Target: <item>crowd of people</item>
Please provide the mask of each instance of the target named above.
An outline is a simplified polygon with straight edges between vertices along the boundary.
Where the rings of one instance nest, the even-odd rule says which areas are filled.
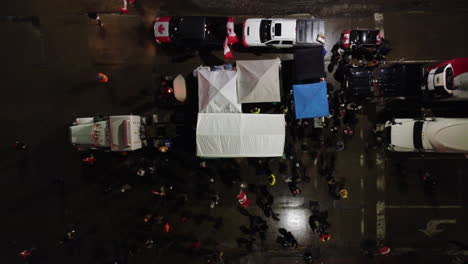
[[[281,103],[252,105],[247,107],[245,111],[255,114],[264,112],[285,114],[287,126],[284,156],[272,158],[226,159],[201,159],[194,156],[186,146],[186,142],[180,143],[180,138],[162,140],[155,148],[149,147],[140,151],[116,153],[82,152],[83,173],[95,177],[102,187],[102,194],[117,199],[130,199],[143,191],[145,198],[134,214],[136,220],[120,228],[128,230],[116,240],[125,241],[123,257],[115,258],[113,263],[126,263],[129,256],[140,254],[149,249],[154,249],[163,252],[174,250],[188,255],[204,257],[209,263],[224,263],[226,255],[219,242],[207,243],[209,237],[223,228],[226,215],[216,215],[218,208],[228,208],[232,203],[226,199],[235,200],[236,195],[226,196],[240,189],[238,209],[240,214],[247,217],[247,225],[239,226],[242,236],[236,239],[237,245],[248,252],[256,250],[259,241],[266,241],[269,228],[268,218],[272,219],[277,226],[283,226],[282,216],[274,210],[275,194],[279,188],[288,188],[292,196],[301,196],[303,188],[308,188],[312,175],[308,169],[316,165],[317,175],[327,188],[331,199],[338,200],[347,199],[349,194],[343,178],[339,178],[336,169],[337,153],[347,149],[347,142],[354,136],[354,129],[358,121],[356,114],[363,110],[360,102],[353,100],[343,89],[333,89],[330,85],[329,93],[330,116],[318,119],[295,119],[291,93],[284,96]],[[326,242],[332,239],[331,225],[328,220],[328,211],[320,210],[317,202],[311,202],[310,207],[309,225],[319,241]],[[84,229],[72,223],[65,229],[64,235],[59,239],[58,246],[73,244],[76,240],[86,236]],[[280,227],[275,241],[282,249],[296,249],[300,246],[292,232]],[[164,96],[174,96],[169,79],[162,78],[160,93],[164,92]],[[190,232],[180,232],[184,227],[193,225],[199,230],[201,225],[210,226],[202,234]],[[36,249],[21,250],[19,255],[26,259],[30,259]],[[317,257],[305,252],[303,260],[310,264]],[[246,175],[245,166],[255,169],[255,179]],[[19,141],[14,145],[17,150],[26,150],[28,145]],[[263,216],[255,215],[250,208],[256,206],[262,210]],[[251,203],[247,196],[255,198],[255,203]],[[303,162],[305,155],[309,156],[307,164]],[[101,80],[107,80],[108,76],[101,76]],[[156,101],[168,101],[157,97]],[[336,61],[345,61],[342,56]]]

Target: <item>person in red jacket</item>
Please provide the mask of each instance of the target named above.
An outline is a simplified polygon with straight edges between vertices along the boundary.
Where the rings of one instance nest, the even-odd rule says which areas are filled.
[[[106,83],[110,80],[109,79],[106,75],[102,73],[98,73],[98,74],[97,78],[98,82],[102,83]]]
[[[91,155],[87,157],[82,160],[84,162],[89,164],[90,165],[94,165],[95,161],[95,159],[93,155]]]

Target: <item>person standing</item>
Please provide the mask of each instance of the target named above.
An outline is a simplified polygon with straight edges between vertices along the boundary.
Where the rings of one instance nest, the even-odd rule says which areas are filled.
[[[95,159],[93,155],[91,153],[90,155],[82,159],[82,161],[90,165],[94,165],[95,161]]]
[[[17,150],[26,150],[28,149],[28,145],[25,143],[21,141],[16,141],[14,145],[12,146]]]
[[[110,80],[109,79],[104,73],[98,73],[97,78],[98,82],[102,83],[106,83]]]
[[[88,12],[88,16],[89,18],[97,21],[97,25],[101,27],[103,27],[103,23],[100,18],[97,12]]]
[[[287,232],[285,237],[288,243],[290,243],[293,248],[296,249],[298,247],[298,243],[294,236],[293,236],[291,232]]]

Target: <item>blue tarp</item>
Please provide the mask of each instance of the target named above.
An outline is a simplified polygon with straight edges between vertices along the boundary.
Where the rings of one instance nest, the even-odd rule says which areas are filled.
[[[293,85],[293,90],[295,107],[296,119],[321,117],[329,115],[329,107],[327,95],[327,87],[326,82],[320,82],[317,83]]]

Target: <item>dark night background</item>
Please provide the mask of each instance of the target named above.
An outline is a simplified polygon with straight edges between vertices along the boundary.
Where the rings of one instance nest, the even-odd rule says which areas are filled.
[[[366,138],[375,120],[375,106],[370,105],[358,115],[359,123],[355,129],[356,134],[344,151],[337,153],[336,178],[344,179],[351,196],[345,201],[334,201],[328,197],[325,180],[318,177],[314,161],[308,154],[299,151],[311,181],[302,185],[302,195],[293,197],[282,179],[269,190],[275,196],[274,211],[280,214],[280,222],[267,218],[270,227],[263,242],[258,236],[252,254],[237,245],[236,239],[242,236],[240,225],[248,225],[248,218],[239,212],[237,199],[238,187],[228,187],[220,180],[210,187],[221,194],[221,206],[210,210],[207,201],[194,199],[184,205],[194,213],[209,216],[207,221],[182,224],[179,218],[181,211],[170,208],[163,212],[171,225],[171,232],[158,237],[163,245],[159,248],[145,249],[138,255],[125,257],[138,232],[151,232],[142,227],[144,214],[157,203],[150,193],[151,186],[139,182],[123,164],[124,158],[115,154],[97,154],[97,165],[91,168],[81,165],[80,154],[69,142],[68,127],[75,117],[102,115],[140,114],[154,108],[152,97],[143,93],[154,88],[163,73],[181,73],[186,75],[215,56],[222,61],[222,51],[213,52],[212,56],[196,56],[175,64],[168,52],[156,47],[152,29],[155,17],[173,15],[233,15],[237,24],[247,17],[309,13],[326,21],[327,51],[336,42],[344,29],[379,27],[393,46],[388,61],[406,60],[430,63],[468,55],[466,30],[468,2],[460,0],[371,1],[367,0],[300,0],[296,1],[274,0],[184,0],[161,1],[139,0],[129,7],[129,14],[119,14],[122,0],[17,0],[2,2],[0,13],[1,42],[0,47],[2,94],[0,98],[1,132],[0,165],[2,178],[0,236],[0,262],[7,264],[25,263],[18,253],[32,247],[36,248],[31,263],[112,263],[115,259],[123,263],[203,263],[204,257],[187,254],[185,248],[198,239],[206,250],[222,249],[228,263],[302,263],[302,253],[308,249],[321,248],[323,263],[448,263],[452,260],[446,249],[450,241],[468,243],[467,215],[468,160],[456,155],[417,157],[396,156],[382,160],[372,151],[365,151]],[[161,172],[173,178],[180,190],[200,183],[193,177],[194,149],[190,140],[194,132],[188,124],[169,165]],[[309,228],[309,200],[319,200],[323,209],[328,209],[333,240],[323,244]],[[368,259],[359,252],[364,239],[383,239],[393,250],[393,255]],[[422,190],[417,174],[421,170],[429,170],[440,177],[436,194],[427,194]],[[255,170],[245,159],[234,161],[243,180],[257,184],[266,184],[265,178],[255,175]],[[299,249],[280,249],[275,240],[281,227],[293,232],[299,243]],[[430,238],[422,232],[429,220],[455,219],[456,223],[443,225],[444,231]],[[259,54],[234,51],[235,59],[290,58],[290,54],[278,52]],[[115,187],[128,182],[135,188],[125,197],[115,193],[103,194],[104,185],[110,183]],[[438,111],[448,116],[453,111],[468,118],[468,103],[460,103],[455,110],[452,105],[436,105]],[[58,245],[66,230],[73,225],[77,231],[77,239],[64,245]],[[396,115],[419,115],[411,104],[393,109]],[[98,12],[105,26],[102,30],[86,14],[93,11]],[[29,144],[28,151],[16,151],[11,147],[16,140],[23,140]],[[255,203],[255,194],[251,192],[247,195],[253,199],[249,213],[264,216]],[[98,84],[95,79],[98,72],[106,73],[111,81],[107,84]],[[229,172],[230,161],[215,161],[216,165]],[[400,175],[396,163],[408,170],[406,177]],[[215,221],[221,217],[224,223],[220,228],[213,228]],[[184,109],[187,118],[193,117],[196,110]],[[375,12],[383,14],[383,21],[375,21]],[[384,206],[384,213],[377,213],[379,204]],[[467,250],[463,249],[460,258],[466,259]]]

